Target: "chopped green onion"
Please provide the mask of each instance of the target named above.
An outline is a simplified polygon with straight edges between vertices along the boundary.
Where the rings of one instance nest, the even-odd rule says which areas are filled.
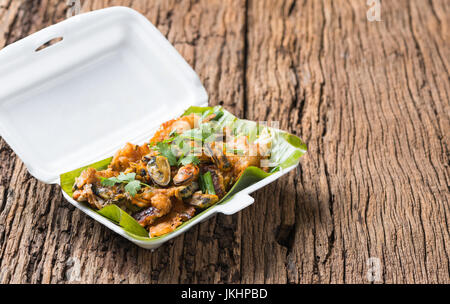
[[[220,110],[218,110],[214,112],[213,114],[217,115],[211,120],[218,121],[224,114],[224,112]]]
[[[203,176],[201,173],[199,176],[199,185],[202,192],[204,194],[206,193],[206,189],[204,181]]]
[[[273,167],[269,172],[269,173],[273,173],[279,171],[280,170],[280,166],[275,166],[277,167]]]
[[[207,192],[209,194],[216,194],[212,179],[211,174],[208,170],[203,176],[203,183],[205,187],[205,192]]]

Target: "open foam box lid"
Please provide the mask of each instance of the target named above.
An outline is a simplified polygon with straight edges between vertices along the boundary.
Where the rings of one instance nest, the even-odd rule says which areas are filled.
[[[162,122],[178,116],[191,105],[206,106],[208,97],[197,75],[161,33],[142,15],[131,9],[123,7],[114,7],[75,16],[31,35],[7,47],[0,51],[0,134],[23,161],[33,176],[46,183],[57,183],[61,174],[110,156],[126,142],[141,143],[149,139],[154,131]],[[64,38],[52,46],[36,51],[44,43],[59,37]]]

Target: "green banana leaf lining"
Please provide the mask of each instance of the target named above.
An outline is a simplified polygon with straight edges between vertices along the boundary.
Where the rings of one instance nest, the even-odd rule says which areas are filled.
[[[254,184],[280,170],[280,168],[287,168],[292,166],[298,164],[300,157],[306,153],[307,149],[306,145],[301,139],[296,136],[277,129],[269,128],[272,140],[271,158],[271,162],[279,164],[268,173],[256,167],[248,167],[227,194],[215,205],[199,213],[191,219],[185,222],[172,232],[163,236],[150,238],[147,230],[140,225],[135,219],[117,206],[113,204],[107,206],[96,212],[123,228],[126,233],[135,239],[149,242],[166,237],[185,226],[210,209],[219,204],[225,204],[238,192]],[[216,123],[220,126],[232,126],[239,131],[247,130],[250,138],[256,136],[259,130],[266,127],[255,122],[236,118],[230,113],[226,111],[221,107],[190,107],[183,115],[194,113],[202,115],[219,111],[224,113]],[[112,157],[106,159],[61,175],[60,176],[60,183],[63,191],[71,197],[73,194],[72,189],[76,179],[86,168],[90,167],[100,170],[106,169],[112,160]]]

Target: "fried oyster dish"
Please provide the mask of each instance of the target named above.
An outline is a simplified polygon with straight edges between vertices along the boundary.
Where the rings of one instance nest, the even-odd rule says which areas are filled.
[[[247,168],[252,165],[268,172],[267,162],[271,145],[270,134],[262,132],[250,140],[252,136],[224,122],[224,111],[220,108],[215,108],[202,114],[191,114],[163,123],[149,141],[141,146],[128,143],[115,154],[107,169],[99,171],[93,168],[85,169],[75,181],[73,188],[73,197],[76,201],[88,203],[94,210],[99,210],[111,204],[115,204],[135,218],[137,222],[147,230],[150,237],[162,236],[174,230],[184,222],[192,218],[199,212],[219,202],[228,192]]]

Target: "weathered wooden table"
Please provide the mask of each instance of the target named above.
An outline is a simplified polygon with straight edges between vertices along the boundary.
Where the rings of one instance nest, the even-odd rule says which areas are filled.
[[[223,105],[238,116],[256,120],[279,120],[280,127],[300,136],[307,142],[310,151],[302,158],[299,170],[256,193],[254,205],[233,216],[218,216],[198,226],[152,253],[135,246],[84,215],[63,199],[59,187],[42,184],[28,174],[23,163],[0,138],[0,282],[46,282],[181,283],[185,282],[302,283],[356,282],[419,283],[450,283],[449,188],[450,85],[449,80],[450,57],[449,32],[450,2],[445,0],[383,1],[381,5],[381,21],[370,21],[376,12],[376,0],[371,9],[365,0],[342,1],[204,0],[191,1],[143,0],[125,1],[81,0],[82,12],[115,5],[130,6],[147,16],[174,45],[198,73],[210,96],[210,103]],[[0,0],[0,48],[67,17],[68,8],[66,0]],[[381,274],[369,280],[367,274],[370,269]]]

